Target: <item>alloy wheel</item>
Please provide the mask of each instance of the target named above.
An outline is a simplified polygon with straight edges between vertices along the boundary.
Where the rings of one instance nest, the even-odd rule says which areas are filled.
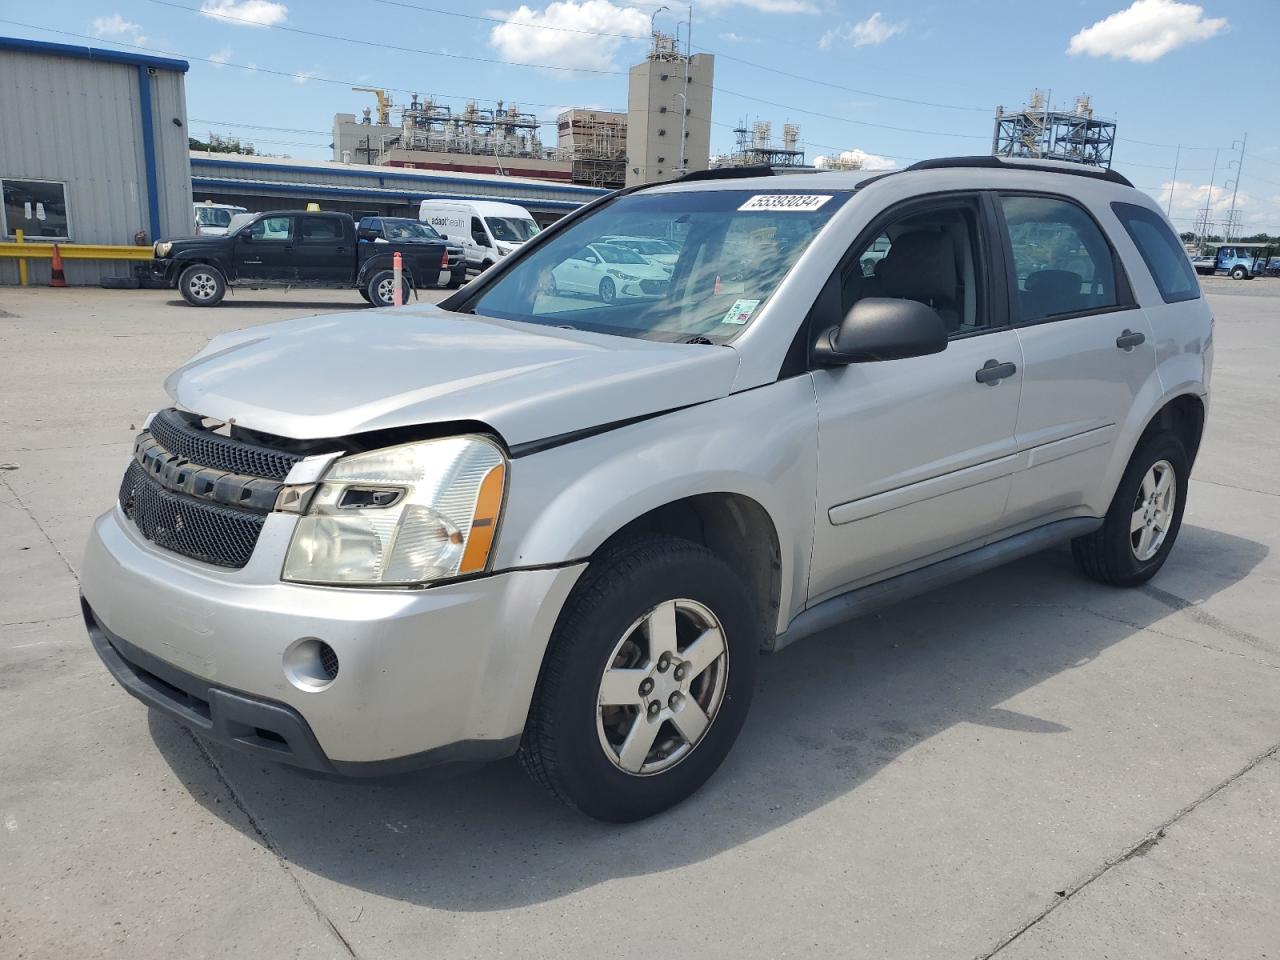
[[[199,300],[210,300],[217,292],[217,281],[210,273],[198,272],[188,278],[188,289],[192,296]]]
[[[1173,519],[1177,497],[1177,483],[1174,468],[1168,460],[1160,460],[1151,466],[1144,476],[1135,500],[1130,527],[1130,542],[1135,558],[1140,562],[1149,561],[1158,553],[1166,538]]]
[[[643,776],[664,772],[687,757],[707,735],[724,700],[728,674],[728,650],[723,626],[709,607],[689,599],[676,599],[659,604],[632,624],[615,646],[600,679],[597,701],[597,730],[601,747],[613,764],[628,774]]]

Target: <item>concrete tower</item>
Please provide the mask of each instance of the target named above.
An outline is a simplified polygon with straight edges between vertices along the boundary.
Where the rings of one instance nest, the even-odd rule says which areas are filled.
[[[629,70],[626,185],[673,179],[687,172],[708,169],[709,162],[714,56],[709,54],[686,56],[679,52],[672,37],[654,32],[652,48],[644,61]],[[683,171],[681,165],[681,146],[683,132]]]

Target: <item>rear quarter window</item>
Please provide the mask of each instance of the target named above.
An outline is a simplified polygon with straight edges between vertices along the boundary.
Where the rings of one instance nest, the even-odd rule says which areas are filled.
[[[1180,242],[1160,216],[1147,208],[1133,204],[1114,202],[1111,207],[1137,248],[1165,303],[1175,303],[1199,298],[1201,294],[1196,274]]]

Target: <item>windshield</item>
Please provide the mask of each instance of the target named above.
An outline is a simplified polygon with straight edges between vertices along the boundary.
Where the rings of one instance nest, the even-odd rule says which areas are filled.
[[[624,196],[559,231],[516,264],[469,305],[475,314],[657,340],[678,341],[697,336],[722,343],[743,330],[766,302],[812,240],[849,196],[847,192],[818,192],[802,194],[758,193],[742,190],[710,190],[698,192],[645,192]],[[628,264],[644,263],[643,258],[603,239],[620,235],[667,236],[677,260],[670,268],[629,271]]]
[[[628,249],[644,255],[668,255],[677,252],[675,247],[663,241],[642,239],[637,240],[629,239],[610,240],[614,245]]]
[[[499,241],[514,243],[521,243],[531,238],[539,232],[539,228],[532,219],[513,217],[486,217],[485,221],[494,238]]]
[[[207,226],[226,227],[230,224],[233,213],[241,211],[223,208],[197,207],[197,222],[201,225]]]
[[[435,240],[440,239],[440,235],[430,226],[416,221],[405,219],[383,219],[385,237],[389,240]]]
[[[630,250],[608,243],[602,243],[593,248],[607,263],[634,264],[647,264],[644,259]]]

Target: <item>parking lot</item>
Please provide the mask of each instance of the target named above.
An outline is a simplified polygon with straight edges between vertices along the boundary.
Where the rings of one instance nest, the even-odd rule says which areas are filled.
[[[237,293],[218,309],[189,309],[169,291],[0,289],[0,957],[131,957],[875,957],[1275,957],[1280,939],[1280,591],[1280,280],[1239,281],[1203,279],[1217,321],[1214,396],[1178,545],[1154,582],[1133,592],[1106,588],[1076,575],[1067,550],[1057,549],[826,632],[764,661],[750,718],[728,761],[703,790],[672,812],[632,826],[607,826],[571,813],[530,783],[512,761],[442,777],[431,773],[378,784],[331,783],[206,745],[120,691],[89,646],[79,612],[76,571],[91,518],[112,505],[133,437],[148,412],[164,404],[163,377],[219,331],[325,311],[359,310],[353,324],[380,320],[355,294]]]

